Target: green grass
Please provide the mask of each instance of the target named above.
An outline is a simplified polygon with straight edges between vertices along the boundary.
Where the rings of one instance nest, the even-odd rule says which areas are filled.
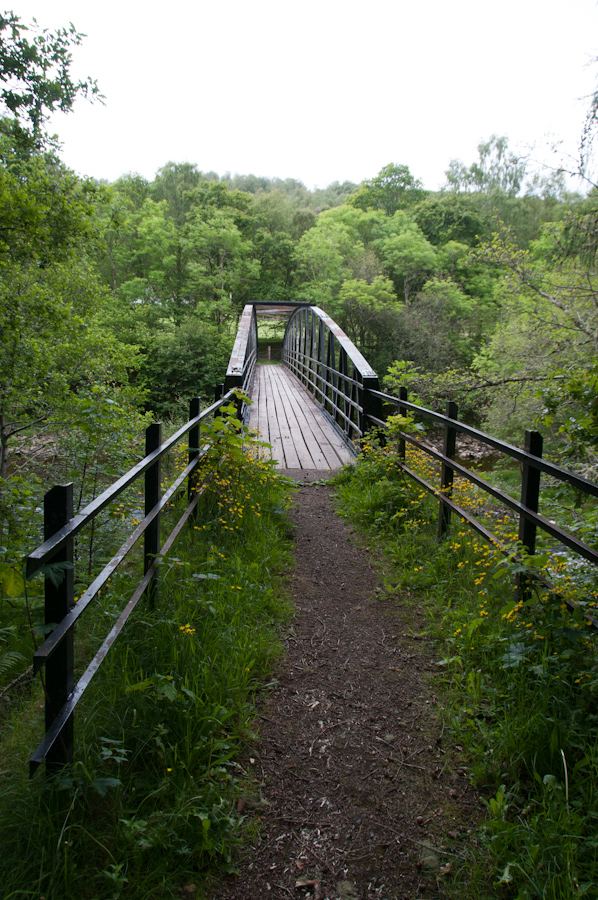
[[[76,711],[76,763],[53,780],[46,780],[41,769],[31,782],[26,777],[27,756],[41,735],[40,690],[24,698],[5,735],[3,772],[0,781],[0,826],[4,840],[0,876],[4,898],[28,897],[48,900],[126,898],[133,900],[168,897],[189,883],[201,886],[205,873],[232,868],[242,820],[236,812],[236,798],[252,781],[252,773],[243,767],[241,752],[253,738],[252,721],[255,697],[267,679],[279,647],[276,631],[288,612],[280,585],[289,560],[284,513],[291,485],[233,442],[226,462],[213,465],[213,479],[199,506],[198,518],[184,531],[161,571],[160,598],[153,611],[141,602]],[[95,616],[111,619],[115,608],[123,605],[129,574],[113,582]]]
[[[487,816],[470,851],[472,858],[460,868],[454,866],[447,894],[456,898],[566,898],[598,896],[598,701],[597,635],[580,616],[549,593],[535,592],[525,604],[514,599],[514,576],[521,566],[514,554],[506,558],[456,518],[446,541],[437,542],[438,503],[400,472],[392,452],[371,443],[355,466],[348,468],[337,484],[342,513],[370,535],[375,534],[390,564],[386,578],[386,594],[419,605],[428,613],[428,632],[435,642],[438,663],[433,688],[442,692],[445,718],[456,744],[462,746],[473,782],[486,799]],[[594,603],[595,578],[590,585],[584,572],[577,583],[570,570],[563,586],[583,602]],[[488,507],[493,524],[508,540],[515,522]],[[462,485],[459,502],[486,514],[478,496]],[[423,455],[413,453],[408,464],[430,478]]]

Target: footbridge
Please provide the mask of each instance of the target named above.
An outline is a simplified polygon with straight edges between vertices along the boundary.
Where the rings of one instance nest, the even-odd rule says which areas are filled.
[[[159,569],[186,523],[191,522],[211,477],[196,478],[211,447],[218,465],[219,442],[202,442],[201,427],[233,401],[239,388],[255,402],[237,399],[238,415],[246,426],[255,428],[270,447],[278,469],[335,471],[355,456],[357,441],[379,416],[378,378],[343,331],[322,309],[304,304],[249,304],[244,307],[224,383],[214,404],[202,410],[199,397],[190,399],[189,420],[164,441],[161,423],[155,422],[146,428],[145,457],[75,514],[73,483],[55,486],[44,496],[44,542],[26,557],[26,577],[30,578],[45,567],[58,565],[65,574],[59,584],[50,576],[45,579],[44,618],[50,632],[33,657],[33,672],[45,671],[45,736],[29,760],[32,774],[45,759],[48,774],[56,773],[74,758],[74,711],[141,598],[145,596],[152,608],[158,595]],[[112,575],[141,539],[144,575],[84,672],[75,684],[75,624],[107,586]],[[144,507],[137,510],[132,532],[75,602],[76,537],[134,485],[134,504],[142,494]],[[258,350],[257,310],[288,316],[280,364],[257,366]],[[181,447],[181,441],[188,441],[188,462],[165,490],[161,461]],[[182,514],[167,537],[161,524],[163,512],[186,494],[188,499]]]
[[[53,486],[44,496],[44,541],[26,559],[25,573],[28,580],[38,572],[60,571],[62,580],[45,575],[44,621],[48,635],[33,657],[33,673],[45,670],[45,736],[29,760],[31,773],[45,760],[50,775],[74,759],[73,712],[141,598],[145,596],[151,609],[157,600],[160,568],[187,521],[191,523],[212,476],[201,471],[211,452],[215,472],[226,453],[218,440],[203,441],[201,428],[237,397],[238,415],[246,426],[255,428],[269,445],[277,466],[292,473],[309,469],[334,471],[354,457],[359,441],[371,426],[384,426],[384,407],[427,420],[443,433],[442,451],[415,433],[400,431],[388,449],[400,470],[438,501],[438,538],[446,537],[453,512],[493,547],[512,557],[512,544],[503,544],[501,534],[490,531],[497,518],[493,508],[475,498],[473,504],[453,493],[453,478],[458,488],[468,483],[519,520],[519,540],[528,556],[534,555],[538,528],[579,560],[598,567],[598,550],[539,513],[541,473],[593,498],[598,498],[598,484],[542,458],[542,437],[528,429],[523,450],[459,421],[456,402],[447,400],[446,415],[410,402],[403,386],[396,398],[379,391],[377,375],[339,326],[320,308],[304,304],[249,304],[244,308],[220,398],[202,411],[199,397],[190,399],[189,420],[163,442],[160,422],[146,428],[145,456],[75,514],[73,483]],[[107,586],[111,577],[143,537],[143,546],[137,553],[145,574],[76,684],[74,625]],[[75,602],[76,539],[80,533],[127,495],[135,514],[125,540]],[[456,459],[456,435],[465,435],[518,463],[522,474],[520,499],[511,496]],[[598,628],[594,599],[587,608],[558,584],[523,560],[516,584],[521,604],[530,597],[532,584],[548,591],[547,597],[573,609],[591,625]],[[258,365],[257,313],[268,308],[288,317],[278,365]],[[182,470],[174,466],[163,483],[162,460],[176,452],[179,465],[182,450],[189,460]],[[162,514],[172,507],[174,519],[182,512],[171,531],[161,526]],[[428,470],[413,466],[413,451],[431,460]]]
[[[342,329],[319,307],[301,303],[269,304],[247,303],[242,314],[224,385],[224,392],[240,387],[250,398],[251,404],[239,401],[239,415],[243,422],[271,446],[271,454],[279,469],[337,470],[354,458],[358,441],[372,423],[380,419],[380,401],[370,392],[379,390],[377,375]],[[279,360],[258,365],[258,316],[265,314],[288,318]]]

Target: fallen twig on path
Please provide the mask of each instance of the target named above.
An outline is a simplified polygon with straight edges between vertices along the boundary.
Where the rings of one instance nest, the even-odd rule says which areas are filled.
[[[296,832],[292,830],[294,836],[308,852],[312,854],[316,860],[332,874],[334,875],[335,873],[334,869],[323,859],[308,845],[304,842],[302,838],[298,836]]]

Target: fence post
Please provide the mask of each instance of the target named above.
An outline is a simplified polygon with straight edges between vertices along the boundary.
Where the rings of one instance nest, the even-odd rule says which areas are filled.
[[[74,688],[74,628],[71,628],[46,664],[45,685],[45,727],[47,732]],[[45,577],[45,626],[58,624],[74,605],[74,575],[73,571],[74,539],[70,537],[62,549],[52,557],[51,564],[60,563],[68,564],[59,583],[55,584],[50,577]],[[73,483],[53,487],[44,497],[44,540],[49,539],[73,518]],[[73,714],[64,725],[60,737],[46,755],[46,774],[54,774],[73,760],[74,740]]]
[[[404,438],[399,438],[398,445],[398,456],[404,463],[406,455],[406,443]],[[399,386],[398,395],[399,400],[406,401],[408,400],[408,390],[403,386]],[[397,414],[403,417],[406,413],[406,409],[399,403],[397,406]]]
[[[335,337],[330,331],[328,336],[327,357],[327,378],[328,382],[327,387],[327,397],[329,397],[329,412],[337,422],[336,407],[336,400],[337,394],[336,390],[337,384],[336,368]]]
[[[375,427],[369,420],[369,416],[373,416],[378,419],[382,420],[383,416],[382,402],[379,398],[375,397],[371,394],[371,390],[379,390],[378,376],[362,376],[361,400],[362,412],[360,418],[360,429],[363,436],[370,428]],[[382,433],[380,437],[382,443],[384,443],[384,436]]]
[[[317,401],[317,367],[318,345],[318,322],[315,315],[310,310],[309,314],[311,326],[310,327],[310,374],[314,384],[310,387],[310,391]]]
[[[146,517],[159,501],[161,492],[161,460],[159,459],[145,472],[145,497],[144,508]],[[160,549],[160,524],[161,516],[159,513],[146,530],[144,536],[144,575],[155,561]],[[146,456],[159,448],[162,442],[162,423],[152,423],[146,430],[146,443],[145,450]],[[146,590],[151,609],[155,606],[158,594],[158,575],[156,571]]]
[[[533,467],[525,460],[522,467],[521,504],[537,514],[539,508],[540,482],[541,471]],[[521,512],[519,522],[519,540],[525,548],[528,554],[533,555],[535,552],[537,525],[530,521]],[[543,450],[543,439],[541,433],[526,429],[524,451],[541,459]],[[517,590],[520,600],[526,600],[531,594],[529,578],[523,573],[517,573]]]
[[[189,431],[189,464],[199,456],[200,448],[200,425],[198,424]],[[190,503],[194,498],[198,490],[197,486],[198,476],[197,468],[188,478],[188,502]],[[189,419],[193,419],[199,415],[201,411],[201,405],[200,398],[197,397],[190,400]],[[197,505],[193,514],[194,519],[197,515]]]
[[[224,394],[224,383],[216,384],[214,391],[214,402],[218,402],[222,398]],[[217,409],[214,415],[214,419],[221,415],[220,409]]]
[[[233,374],[235,375],[227,375],[219,399],[226,393],[233,389],[243,389],[243,375]],[[241,397],[237,397],[232,401],[235,407],[237,419],[242,423],[242,416],[243,400]]]
[[[326,334],[324,323],[320,318],[318,328],[318,375],[317,379],[320,389],[320,397],[319,401],[324,409],[325,408],[326,388],[326,383],[328,374],[325,368]]]
[[[450,459],[454,459],[456,447],[456,429],[445,421],[443,448],[443,454]],[[439,508],[438,539],[442,540],[450,527],[451,510],[441,497]],[[454,475],[453,470],[448,464],[442,462],[440,490],[443,496],[449,497],[452,493]],[[447,401],[445,414],[447,418],[456,420],[458,416],[458,405],[453,401]]]

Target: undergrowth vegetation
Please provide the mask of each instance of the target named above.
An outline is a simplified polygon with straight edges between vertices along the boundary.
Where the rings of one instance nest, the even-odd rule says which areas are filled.
[[[41,735],[41,694],[35,689],[3,732],[13,765],[0,776],[0,828],[4,837],[0,877],[3,897],[91,900],[173,897],[173,892],[197,882],[208,866],[230,867],[242,817],[236,812],[236,800],[250,778],[238,756],[241,747],[254,738],[250,725],[254,693],[263,686],[278,648],[276,628],[288,613],[279,585],[289,562],[284,510],[289,500],[290,482],[276,475],[270,463],[256,458],[234,438],[224,458],[207,459],[202,475],[207,487],[191,526],[184,530],[161,568],[160,592],[154,610],[142,601],[77,709],[75,764],[49,781],[41,770],[28,782],[25,759]],[[97,615],[101,618],[124,605],[129,575],[115,577]]]
[[[369,440],[356,464],[346,469],[337,483],[342,512],[358,527],[376,535],[391,565],[384,585],[389,596],[398,595],[428,611],[428,633],[438,649],[436,685],[443,688],[446,725],[467,757],[472,781],[486,797],[487,815],[467,862],[453,870],[453,882],[446,889],[454,897],[493,896],[520,900],[597,897],[598,871],[598,670],[596,631],[584,620],[583,607],[595,605],[596,577],[565,563],[566,557],[553,552],[525,560],[517,543],[517,522],[485,501],[466,482],[456,481],[455,500],[474,513],[510,546],[507,553],[481,539],[466,523],[455,519],[446,540],[437,542],[438,502],[401,471],[395,451]],[[559,581],[559,596],[535,586],[523,602],[514,592],[516,579],[530,574],[532,561]],[[420,451],[407,449],[407,465],[428,481],[434,480],[430,462]],[[573,610],[564,600],[574,599],[581,605]]]

